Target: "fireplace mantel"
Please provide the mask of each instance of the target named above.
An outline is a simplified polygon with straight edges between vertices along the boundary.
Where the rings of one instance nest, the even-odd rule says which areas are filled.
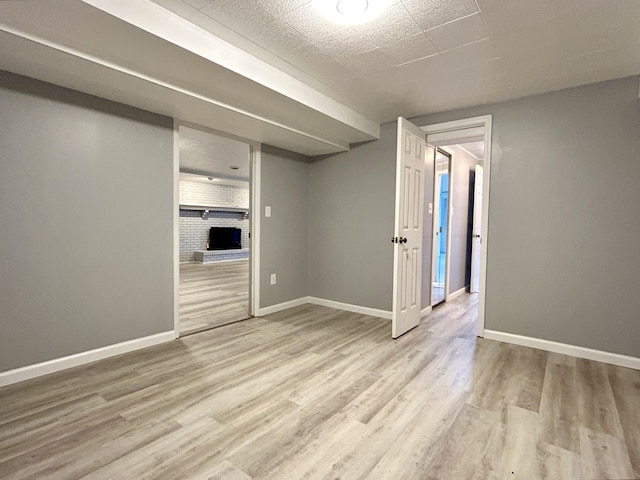
[[[249,208],[238,207],[218,206],[214,205],[194,204],[180,204],[179,208],[185,210],[208,211],[234,212],[245,213],[249,212]]]

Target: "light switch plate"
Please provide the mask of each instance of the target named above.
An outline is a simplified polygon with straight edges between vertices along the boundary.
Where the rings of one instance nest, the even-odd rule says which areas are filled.
[[[270,277],[270,283],[271,285],[275,285],[277,282],[276,275],[274,272]]]
[[[265,206],[265,217],[271,217],[271,206]]]
[[[428,214],[433,214],[433,204],[434,203],[430,202],[428,204]]]

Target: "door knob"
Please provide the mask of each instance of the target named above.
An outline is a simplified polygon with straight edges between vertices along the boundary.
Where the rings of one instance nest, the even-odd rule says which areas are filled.
[[[407,242],[407,238],[405,237],[401,237],[400,240],[401,243],[405,243]]]

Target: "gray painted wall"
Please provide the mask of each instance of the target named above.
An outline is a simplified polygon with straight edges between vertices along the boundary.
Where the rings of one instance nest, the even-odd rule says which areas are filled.
[[[4,281],[0,294],[0,317],[4,321],[0,344],[0,371],[27,365],[168,330],[173,328],[172,229],[172,132],[170,119],[7,73],[0,73],[0,274]],[[421,125],[493,113],[493,150],[489,228],[486,328],[640,357],[639,297],[633,294],[640,286],[640,224],[636,210],[640,202],[640,107],[637,78],[627,78],[476,108],[422,117],[412,120]],[[391,307],[393,250],[389,240],[393,230],[396,123],[382,125],[380,140],[353,147],[352,151],[309,162],[306,157],[263,146],[262,205],[272,205],[273,217],[262,219],[262,307],[309,295],[388,311]],[[140,215],[129,215],[133,206],[150,204]],[[278,285],[269,286],[269,274],[278,273]]]
[[[325,299],[391,311],[392,293],[393,246],[390,241],[393,234],[396,142],[396,123],[381,125],[381,140],[353,146],[351,151],[316,160],[311,165],[309,196],[309,295]]]
[[[636,76],[496,104],[411,119],[418,126],[488,114],[493,114],[493,139],[488,246],[485,328],[640,357],[640,296],[633,293],[640,288],[640,219],[637,211],[640,199],[640,105]],[[393,196],[395,172],[395,122],[382,126],[381,139],[354,148],[349,152],[314,162],[311,167],[310,204],[310,295],[386,310],[391,308],[392,249],[387,244],[393,225]]]
[[[0,318],[3,324],[0,339],[0,372],[173,329],[173,236],[172,123],[170,119],[5,72],[0,72],[0,263]]]
[[[451,223],[451,236],[449,293],[453,293],[468,286],[466,280],[468,235],[471,229],[469,225],[469,185],[470,177],[475,176],[475,166],[479,164],[478,160],[457,146],[452,146],[447,148],[452,154],[452,177],[453,181],[451,199],[454,214]]]
[[[640,105],[637,76],[525,98],[499,104],[418,118],[412,121],[422,125],[486,114],[493,114],[493,147],[492,152],[486,300],[486,328],[640,357],[640,296],[634,293],[640,289],[640,235]]]
[[[261,244],[260,257],[261,267],[260,290],[260,306],[265,307],[308,296],[309,217],[309,161],[308,157],[265,145],[262,148],[261,197],[263,207],[261,213]],[[270,273],[277,273],[277,285],[270,285]],[[269,219],[265,217],[264,206],[271,206],[272,215]]]

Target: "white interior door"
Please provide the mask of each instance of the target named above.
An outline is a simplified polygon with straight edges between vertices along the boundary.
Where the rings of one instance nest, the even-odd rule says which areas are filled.
[[[480,276],[480,265],[481,253],[482,233],[481,229],[482,221],[483,189],[483,167],[476,164],[475,171],[474,196],[473,219],[471,269],[470,293],[475,293],[479,292]]]
[[[421,300],[422,234],[423,223],[425,152],[425,133],[419,128],[400,116],[398,122],[395,215],[395,231],[392,240],[394,244],[393,308],[392,317],[392,335],[395,339],[420,323]]]

